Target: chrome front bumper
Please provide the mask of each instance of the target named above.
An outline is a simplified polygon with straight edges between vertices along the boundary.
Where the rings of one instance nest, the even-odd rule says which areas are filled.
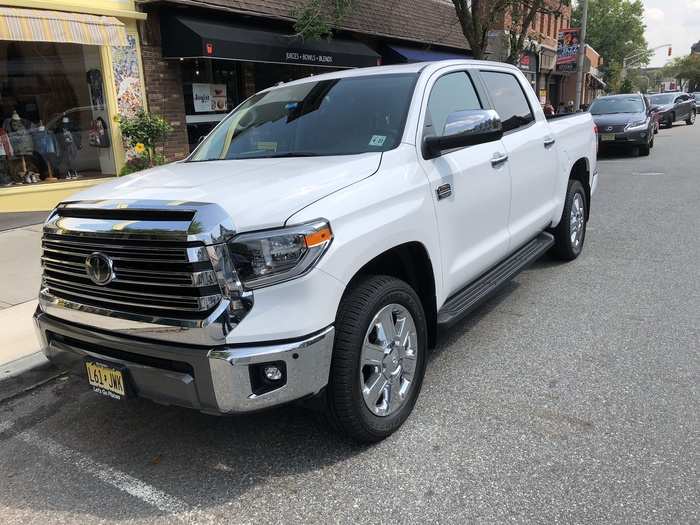
[[[243,413],[264,409],[316,394],[326,386],[329,374],[335,329],[331,326],[300,340],[270,344],[225,346],[211,348],[132,338],[57,319],[38,309],[34,317],[42,348],[47,358],[56,364],[84,376],[84,358],[90,357],[126,368],[132,391],[137,395],[163,404],[176,405],[196,409],[206,413],[221,414]],[[286,382],[278,388],[259,394],[254,393],[251,365],[282,362],[286,371]]]

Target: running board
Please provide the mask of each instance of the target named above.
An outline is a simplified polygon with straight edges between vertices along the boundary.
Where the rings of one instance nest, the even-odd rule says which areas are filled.
[[[438,324],[443,327],[452,325],[474,310],[478,305],[491,296],[502,286],[542,256],[554,243],[554,238],[551,234],[543,232],[531,241],[460,291],[448,299],[438,313],[437,318]]]

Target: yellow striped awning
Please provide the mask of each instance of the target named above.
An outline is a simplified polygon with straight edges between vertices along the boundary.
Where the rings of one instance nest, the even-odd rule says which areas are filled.
[[[46,42],[71,43],[90,45],[107,45],[124,46],[128,45],[124,23],[113,17],[34,9],[0,7],[0,40]]]

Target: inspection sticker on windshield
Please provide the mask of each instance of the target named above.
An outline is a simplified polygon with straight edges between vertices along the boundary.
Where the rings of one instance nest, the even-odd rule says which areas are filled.
[[[370,146],[380,147],[384,145],[386,138],[386,136],[382,135],[373,135],[369,143],[369,147]]]

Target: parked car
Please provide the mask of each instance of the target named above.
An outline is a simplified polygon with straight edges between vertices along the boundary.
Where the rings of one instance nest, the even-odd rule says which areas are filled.
[[[700,110],[700,92],[695,92],[691,94],[691,95],[695,102],[696,112],[697,115],[697,111]]]
[[[52,361],[81,373],[96,392],[120,399],[133,395],[214,414],[250,412],[299,400],[323,406],[336,427],[357,441],[375,442],[396,431],[414,409],[437,330],[452,325],[550,248],[562,261],[574,260],[583,250],[591,199],[598,184],[594,124],[588,112],[547,120],[527,79],[516,67],[490,62],[458,60],[332,72],[270,88],[249,98],[208,135],[188,159],[100,185],[70,198],[52,212],[43,229],[43,275],[36,320],[44,352]]]
[[[649,96],[652,104],[657,110],[660,121],[665,127],[671,127],[675,121],[684,121],[688,125],[693,125],[695,121],[697,110],[695,106],[695,102],[688,94],[675,92],[676,93],[664,93]]]
[[[650,109],[651,117],[653,121],[654,126],[653,127],[653,133],[658,135],[660,128],[660,116],[658,110],[653,105],[647,95],[644,97],[646,106]]]
[[[623,94],[600,97],[593,101],[589,110],[592,115],[598,131],[598,140],[601,148],[613,145],[639,149],[639,154],[647,157],[654,145],[655,118],[644,96],[637,94]]]

